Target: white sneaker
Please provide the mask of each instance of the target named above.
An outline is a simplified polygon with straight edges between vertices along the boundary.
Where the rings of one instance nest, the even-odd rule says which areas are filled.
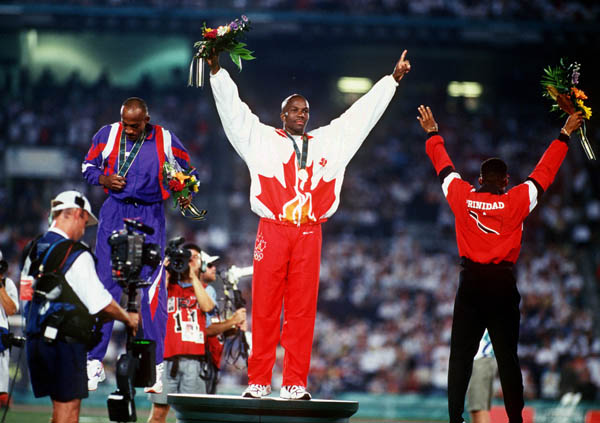
[[[150,387],[148,387],[144,388],[144,392],[147,393],[153,393],[158,394],[162,393],[163,389],[162,378],[162,374],[164,370],[164,361],[157,365],[156,366],[156,380],[154,384]]]
[[[271,392],[271,385],[266,385],[250,384],[245,390],[242,394],[242,397],[251,398],[261,398],[270,394]]]
[[[283,386],[280,391],[280,399],[301,400],[310,400],[311,396],[304,386],[296,385],[289,386]]]
[[[102,362],[98,360],[88,360],[87,363],[88,391],[93,391],[97,390],[99,382],[103,382],[106,378],[104,368]]]

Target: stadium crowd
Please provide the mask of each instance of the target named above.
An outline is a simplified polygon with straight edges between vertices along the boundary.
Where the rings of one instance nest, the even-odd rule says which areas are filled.
[[[413,98],[390,110],[371,135],[347,171],[339,212],[324,228],[323,260],[315,340],[309,383],[316,397],[333,397],[344,391],[438,394],[446,390],[452,308],[459,270],[450,213],[424,153],[424,139],[416,120],[416,102],[428,100]],[[518,268],[522,318],[519,353],[524,372],[526,398],[558,398],[566,392],[581,392],[585,400],[597,400],[600,386],[600,339],[592,305],[599,289],[590,291],[589,283],[600,283],[599,258],[593,256],[600,228],[600,182],[587,167],[576,140],[555,182],[528,221]],[[220,160],[209,153],[213,143],[226,143],[210,97],[174,83],[157,88],[147,79],[137,88],[146,94],[152,118],[174,131],[185,143],[200,174],[204,195],[226,195],[231,225],[220,229],[208,222],[199,224],[184,221],[171,209],[167,222],[169,237],[183,235],[221,256],[223,270],[230,265],[246,266],[251,263],[255,224],[247,206],[248,176],[241,161],[234,159],[226,194],[217,193],[214,169]],[[61,146],[78,165],[83,159],[94,131],[103,123],[116,121],[115,104],[132,91],[110,85],[106,77],[89,86],[80,82],[76,75],[60,85],[47,74],[34,83],[23,73],[18,77],[19,95],[2,96],[0,112],[0,152],[12,146]],[[482,157],[471,152],[502,156],[508,164],[512,184],[524,180],[547,144],[558,135],[559,123],[526,107],[508,103],[486,104],[471,112],[456,100],[439,99],[433,102],[442,133],[462,178],[475,182]],[[10,178],[0,192],[2,202],[12,206],[0,208],[0,248],[9,262],[14,281],[18,281],[19,255],[26,242],[47,228],[45,193],[76,188],[86,193],[96,211],[104,196],[102,190],[88,189],[77,168],[60,180]],[[222,376],[223,386],[246,385],[246,372],[229,365]],[[244,282],[242,289],[251,309],[250,287]],[[246,93],[251,101],[262,93]],[[318,114],[332,116],[336,113],[322,110]],[[115,345],[108,352],[116,359]],[[279,356],[276,374],[282,370]]]
[[[600,6],[593,1],[585,0],[554,1],[550,0],[525,1],[521,0],[489,0],[483,1],[461,0],[457,1],[447,0],[282,0],[153,0],[149,1],[137,0],[49,0],[43,4],[65,4],[114,7],[123,6],[141,6],[157,8],[185,8],[202,10],[221,9],[225,8],[243,11],[278,11],[344,13],[356,15],[373,14],[396,14],[415,17],[428,16],[485,19],[547,20],[569,22],[594,22],[600,12]],[[36,0],[20,0],[19,4],[28,3],[32,4],[41,3]]]

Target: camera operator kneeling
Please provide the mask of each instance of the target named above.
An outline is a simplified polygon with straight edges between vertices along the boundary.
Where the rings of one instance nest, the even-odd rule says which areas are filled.
[[[78,241],[83,236],[86,226],[97,224],[97,219],[92,212],[89,201],[78,191],[64,191],[52,200],[50,213],[52,221],[50,229],[27,246],[24,252],[22,278],[34,277],[33,295],[25,306],[27,359],[32,386],[35,397],[50,396],[53,406],[52,423],[77,423],[82,399],[88,397],[86,358],[87,352],[99,338],[100,317],[119,320],[125,323],[130,331],[135,334],[139,320],[137,313],[128,313],[115,302],[110,294],[104,287],[97,276],[94,256],[86,245]]]

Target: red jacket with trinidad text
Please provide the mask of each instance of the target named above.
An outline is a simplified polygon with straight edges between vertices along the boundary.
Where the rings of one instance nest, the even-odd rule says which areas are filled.
[[[440,179],[443,192],[455,216],[456,235],[459,255],[478,263],[499,263],[505,261],[515,263],[519,255],[521,244],[523,221],[536,206],[538,198],[551,184],[568,150],[568,137],[562,134],[551,143],[527,180],[504,193],[479,192],[469,183],[461,179],[446,151],[443,138],[434,133],[426,142],[426,151]]]

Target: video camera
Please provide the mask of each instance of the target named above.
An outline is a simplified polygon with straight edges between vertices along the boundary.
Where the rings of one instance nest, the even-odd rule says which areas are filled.
[[[189,260],[191,256],[191,252],[187,249],[181,247],[185,241],[185,237],[177,237],[170,240],[166,249],[165,250],[165,256],[169,259],[169,263],[166,268],[175,276],[175,280],[172,282],[178,282],[181,278],[182,274],[188,270],[189,266]]]
[[[1,352],[14,346],[14,347],[23,348],[25,344],[26,338],[19,336],[15,335],[7,329],[0,327],[0,352]]]
[[[112,272],[113,277],[121,286],[125,288],[133,282],[139,286],[143,286],[150,283],[145,283],[139,279],[140,273],[143,266],[147,265],[154,269],[157,267],[161,260],[160,249],[156,243],[145,243],[145,234],[151,235],[154,233],[154,229],[138,221],[131,219],[123,219],[125,224],[125,228],[113,232],[108,240],[111,250]],[[144,233],[133,232],[134,228]]]
[[[144,264],[154,269],[161,263],[160,247],[156,244],[145,242],[145,234],[153,235],[154,229],[140,222],[130,219],[124,219],[125,229],[113,232],[108,241],[111,248],[112,274],[114,279],[121,285],[123,289],[127,289],[128,299],[127,312],[137,312],[136,301],[137,288],[150,285],[150,281],[141,280],[140,274]],[[116,371],[117,381],[117,391],[110,394],[107,401],[109,420],[119,422],[135,422],[137,419],[134,399],[135,393],[134,387],[145,387],[153,385],[156,378],[155,355],[155,341],[146,339],[132,338],[128,333],[125,353],[118,358]],[[144,336],[140,328],[137,336]],[[134,229],[144,233],[134,233]]]

